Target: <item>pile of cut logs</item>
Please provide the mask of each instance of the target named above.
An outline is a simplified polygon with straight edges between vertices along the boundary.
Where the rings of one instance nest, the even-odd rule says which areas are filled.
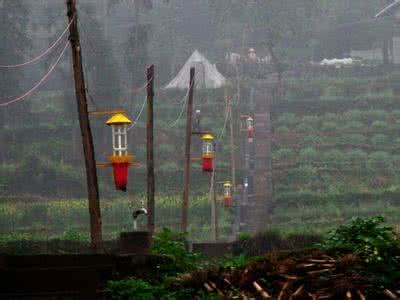
[[[314,252],[306,254],[297,255],[281,254],[273,254],[256,260],[243,268],[236,268],[198,271],[181,276],[171,286],[175,288],[191,288],[197,290],[202,290],[207,293],[218,295],[222,299],[241,299],[245,300],[256,299],[285,300],[349,300],[400,299],[400,291],[394,291],[383,288],[380,295],[368,293],[371,287],[370,278],[364,275],[362,264],[358,258],[351,255],[335,258],[320,252]]]

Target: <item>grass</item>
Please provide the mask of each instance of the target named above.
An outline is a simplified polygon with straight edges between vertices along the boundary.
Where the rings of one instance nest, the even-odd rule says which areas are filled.
[[[396,193],[392,195],[375,193],[369,197],[361,195],[338,195],[334,197],[303,194],[303,196],[287,194],[277,199],[274,214],[265,218],[266,229],[273,230],[283,235],[311,233],[316,234],[323,234],[337,225],[347,223],[352,217],[366,217],[381,215],[400,232],[400,201],[397,202]],[[3,200],[0,204],[0,241],[25,240],[44,240],[69,237],[76,240],[88,239],[89,223],[87,203],[85,199],[59,199],[61,200],[38,201],[31,203],[20,201],[11,201]],[[143,200],[139,197],[135,203],[125,198],[118,198],[114,200],[103,200],[101,204],[102,210],[104,239],[116,239],[121,231],[132,230],[131,211]],[[211,240],[210,214],[211,208],[206,196],[191,198],[189,216],[189,239],[194,240]],[[156,223],[159,231],[164,226],[178,231],[180,227],[180,196],[157,196]],[[222,199],[219,199],[219,224],[222,238],[229,237],[232,214],[221,206]],[[145,226],[142,218],[140,226]]]
[[[0,240],[31,239],[38,239],[45,240],[55,238],[63,238],[66,233],[76,232],[78,236],[89,231],[89,219],[87,199],[68,199],[28,202],[3,199],[0,205]],[[131,215],[133,209],[141,206],[143,198],[139,197],[135,202],[126,198],[120,198],[109,200],[102,200],[101,205],[102,211],[104,239],[115,239],[121,231],[133,230],[133,223]],[[190,219],[189,234],[193,240],[206,240],[211,238],[210,231],[210,217],[211,207],[206,196],[191,198],[189,214]],[[167,227],[179,231],[180,225],[180,196],[158,196],[156,200],[156,221],[158,228]],[[220,199],[219,212],[222,233],[228,233],[230,226],[230,220],[229,213],[222,206],[222,199]],[[144,227],[144,218],[141,218],[139,226]]]

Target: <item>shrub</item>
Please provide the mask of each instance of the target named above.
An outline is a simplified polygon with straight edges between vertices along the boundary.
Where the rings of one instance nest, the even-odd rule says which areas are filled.
[[[320,121],[319,117],[315,116],[304,116],[302,120],[303,123],[309,125],[313,127],[317,127],[319,125]]]
[[[346,154],[347,158],[350,162],[354,162],[358,163],[363,162],[366,160],[367,156],[367,154],[363,151],[359,149],[354,150],[350,151]]]
[[[362,122],[363,118],[363,112],[359,110],[352,110],[344,113],[344,119],[350,121],[358,121]]]
[[[298,123],[298,119],[295,114],[291,113],[284,113],[278,118],[278,122],[280,125],[287,126],[293,126],[297,124]]]
[[[358,121],[350,121],[346,123],[345,126],[346,129],[353,129],[351,130],[357,129],[355,130],[363,129],[365,127],[364,124]]]
[[[387,122],[383,121],[381,121],[377,120],[379,121],[375,121],[371,124],[371,128],[374,130],[384,130],[388,128],[388,126]]]
[[[333,165],[340,166],[344,161],[346,156],[345,155],[342,151],[335,149],[331,150],[329,150],[329,151],[325,153],[323,157],[327,164]]]
[[[351,225],[343,225],[335,230],[331,231],[321,244],[322,248],[331,251],[342,254],[350,253],[358,256],[369,264],[390,264],[399,262],[400,246],[399,242],[396,238],[393,228],[383,226],[384,218],[379,216],[374,218],[366,219],[357,218],[352,220]]]
[[[69,229],[64,232],[63,239],[67,241],[87,241],[88,239],[89,238],[82,233],[74,229]]]
[[[387,152],[381,151],[376,151],[378,152],[374,152],[369,155],[368,164],[369,167],[371,168],[386,167],[390,165],[391,161],[391,157]]]
[[[282,148],[275,152],[273,156],[274,159],[280,161],[287,160],[291,160],[295,159],[295,155],[296,156],[294,151],[290,149],[286,148]]]
[[[371,142],[372,144],[377,146],[384,145],[387,143],[387,136],[383,134],[378,134],[374,135],[371,139]]]
[[[314,161],[318,159],[319,157],[318,151],[315,148],[309,147],[306,148],[301,150],[300,154],[300,158],[301,162],[307,162],[309,163]]]
[[[388,113],[386,111],[380,110],[372,110],[367,112],[366,111],[366,115],[370,121],[386,121],[388,116]]]
[[[128,300],[132,299],[143,300],[156,300],[160,291],[160,288],[154,286],[145,281],[137,279],[126,279],[128,280],[112,281],[108,282],[108,290],[111,294],[112,299],[119,300]]]
[[[316,130],[311,126],[303,123],[296,126],[295,130],[298,132],[305,133],[309,132],[313,132]]]
[[[335,122],[329,121],[325,121],[323,123],[322,122],[321,131],[325,132],[336,131],[338,128],[337,124]]]
[[[172,265],[167,265],[163,266],[165,272],[174,273],[179,273],[186,272],[194,270],[197,266],[198,256],[195,254],[187,251],[185,245],[185,236],[179,233],[175,233],[168,229],[164,228],[162,231],[155,236],[152,251],[153,254],[165,255],[170,256],[173,260]]]
[[[284,134],[285,133],[289,133],[290,131],[291,130],[287,127],[285,126],[281,126],[277,128],[276,131],[278,133]]]
[[[354,144],[358,145],[363,144],[366,142],[366,137],[364,135],[360,134],[350,134],[348,135],[344,135],[343,138],[346,143]]]

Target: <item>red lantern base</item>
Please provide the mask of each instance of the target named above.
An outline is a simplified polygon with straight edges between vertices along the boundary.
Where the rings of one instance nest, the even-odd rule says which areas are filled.
[[[203,158],[202,164],[202,168],[203,172],[213,172],[213,158]]]
[[[233,203],[232,197],[224,197],[224,207],[232,207]]]
[[[255,129],[253,128],[249,128],[247,131],[247,135],[249,139],[253,139],[255,136]]]
[[[126,162],[122,163],[112,163],[113,167],[114,180],[116,189],[119,190],[126,192],[127,188],[128,173],[128,169],[130,164]]]

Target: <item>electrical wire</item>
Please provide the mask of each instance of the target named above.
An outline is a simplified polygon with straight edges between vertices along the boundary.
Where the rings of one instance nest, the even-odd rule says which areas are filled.
[[[127,129],[128,131],[132,129],[138,122],[138,121],[140,118],[143,112],[146,105],[147,99],[147,97],[145,97],[141,108],[138,114],[134,120],[133,124]]]
[[[191,84],[188,90],[187,91],[186,95],[184,97],[180,102],[180,103],[182,106],[182,108],[180,114],[179,114],[177,119],[168,126],[169,128],[173,128],[177,125],[181,118],[183,114],[187,104],[188,100],[188,96],[190,91],[193,86],[194,82],[191,82]]]
[[[224,125],[219,135],[218,136],[217,140],[220,140],[223,136],[224,135],[227,124],[227,122],[229,118],[229,115],[231,118],[228,108],[226,108],[226,113],[225,118]]]
[[[34,58],[29,61],[20,64],[8,65],[0,65],[0,68],[17,68],[29,65],[34,63],[42,58],[51,52],[59,43],[65,34],[66,34],[75,18],[75,16],[74,16],[69,23],[57,40],[48,48],[41,54],[38,56]]]
[[[40,81],[39,81],[28,91],[22,95],[16,98],[15,99],[0,103],[0,107],[5,107],[9,105],[20,101],[29,96],[33,93],[46,81],[60,61],[68,47],[69,41],[66,41],[66,43],[61,53],[54,64],[53,64],[49,70]]]

